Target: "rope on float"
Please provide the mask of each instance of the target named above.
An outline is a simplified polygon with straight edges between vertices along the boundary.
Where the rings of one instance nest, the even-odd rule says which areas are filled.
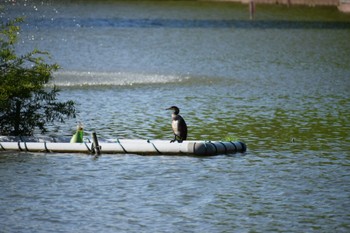
[[[47,153],[51,152],[47,147],[47,142],[45,140],[44,143],[45,150]]]
[[[215,143],[213,143],[210,141],[209,140],[209,144],[213,145],[215,149],[215,154],[219,153],[218,152],[217,145],[216,147]]]
[[[123,149],[124,153],[128,153],[121,143],[117,137],[117,142],[121,147]]]
[[[205,153],[206,155],[208,151],[208,150],[206,142],[207,144],[207,142],[212,143],[210,141],[206,141],[205,143],[204,141]]]
[[[20,151],[24,151],[23,150],[20,145],[20,141],[18,141],[18,147]]]
[[[24,140],[24,145],[27,152],[29,151],[29,150],[25,141]]]
[[[237,146],[236,146],[234,142],[230,141],[230,143],[234,146],[235,150],[235,152],[234,153],[238,152]]]
[[[0,145],[1,149],[5,151],[6,150],[0,142]]]
[[[222,142],[220,142],[218,143],[222,144],[225,150],[225,154],[229,153],[228,152],[226,145]]]
[[[242,152],[246,152],[247,147],[245,143],[241,142],[239,142],[242,147]]]
[[[148,138],[147,142],[152,144],[152,146],[153,146],[157,153],[161,155],[162,154],[156,147],[153,142],[151,142]]]
[[[92,151],[89,147],[85,141],[84,143],[89,152],[92,153]]]
[[[19,136],[20,140],[19,142],[18,140],[18,147],[20,151],[24,151],[21,147],[20,143],[22,142],[20,141],[23,141],[25,149],[25,151],[29,152],[27,151],[29,151],[25,140],[24,140],[22,136]]]

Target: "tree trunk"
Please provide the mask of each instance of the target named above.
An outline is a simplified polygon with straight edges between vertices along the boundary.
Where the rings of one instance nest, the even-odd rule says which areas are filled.
[[[15,117],[14,122],[14,135],[17,136],[20,134],[20,130],[21,114],[21,101],[19,100],[17,100],[16,103]]]

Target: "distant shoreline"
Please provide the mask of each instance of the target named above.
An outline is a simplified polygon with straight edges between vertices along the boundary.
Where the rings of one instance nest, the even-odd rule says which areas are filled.
[[[350,0],[252,0],[257,4],[277,4],[292,5],[296,5],[317,6],[336,6],[338,7],[339,11],[346,13],[350,13]],[[211,0],[211,1],[232,2],[247,4],[248,4],[252,1],[250,0]]]

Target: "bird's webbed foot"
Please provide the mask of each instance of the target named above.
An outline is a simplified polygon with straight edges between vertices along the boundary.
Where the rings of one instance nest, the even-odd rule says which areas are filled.
[[[177,141],[177,135],[174,134],[174,139],[169,142],[171,143],[175,143],[173,142]]]

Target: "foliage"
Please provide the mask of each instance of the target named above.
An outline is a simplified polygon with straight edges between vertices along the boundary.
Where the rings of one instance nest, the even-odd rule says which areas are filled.
[[[34,130],[37,128],[43,133],[47,131],[46,124],[56,121],[64,122],[65,118],[75,117],[75,109],[73,101],[61,102],[57,102],[56,98],[59,92],[58,87],[49,88],[45,86],[53,77],[51,73],[59,68],[57,64],[47,64],[44,60],[50,58],[49,54],[35,49],[25,55],[17,56],[15,52],[15,45],[17,41],[20,29],[18,24],[24,21],[21,17],[6,23],[1,23],[0,28],[0,135],[32,135]]]
[[[231,135],[227,135],[223,140],[224,141],[239,141],[239,139],[238,138]]]

